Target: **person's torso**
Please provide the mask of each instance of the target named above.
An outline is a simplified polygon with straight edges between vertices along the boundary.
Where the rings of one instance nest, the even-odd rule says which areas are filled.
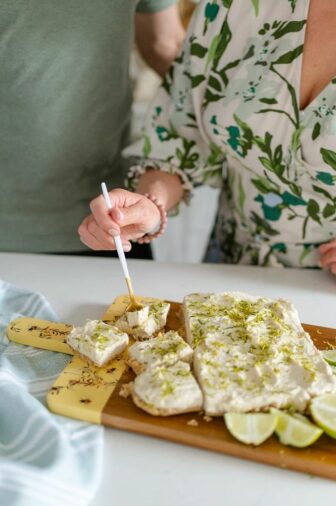
[[[1,130],[0,153],[0,250],[45,251],[63,251],[81,248],[76,232],[77,226],[88,211],[88,201],[99,193],[99,182],[105,178],[109,186],[122,184],[123,178],[120,151],[127,141],[131,99],[128,64],[133,35],[135,0],[57,0],[19,0],[15,2],[6,0],[0,4],[0,104]]]
[[[285,0],[269,2],[247,2],[243,0],[233,0],[228,10],[222,7],[211,10],[203,1],[204,10],[199,12],[195,27],[190,75],[195,78],[205,76],[193,89],[193,99],[197,116],[208,142],[218,146],[226,153],[227,169],[218,220],[217,232],[224,242],[233,237],[237,245],[249,242],[252,249],[257,243],[265,243],[282,254],[286,248],[300,248],[291,264],[298,264],[301,256],[307,262],[308,247],[336,238],[336,80],[331,80],[302,112],[299,107],[302,55],[309,1],[292,2]],[[317,265],[315,256],[311,264]]]

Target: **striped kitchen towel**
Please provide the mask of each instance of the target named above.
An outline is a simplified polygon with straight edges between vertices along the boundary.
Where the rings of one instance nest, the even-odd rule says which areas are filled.
[[[5,328],[11,320],[21,315],[57,321],[57,317],[43,296],[20,289],[0,280],[0,506],[85,506],[91,501],[99,484],[102,465],[103,428],[55,415],[49,412],[45,404],[46,393],[69,360],[69,356],[59,353],[40,350],[9,342],[5,334]]]

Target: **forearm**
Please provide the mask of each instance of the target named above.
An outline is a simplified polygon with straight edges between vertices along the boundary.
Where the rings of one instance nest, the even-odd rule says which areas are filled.
[[[167,211],[173,208],[182,200],[183,194],[183,189],[181,181],[178,176],[158,171],[159,170],[149,170],[144,174],[143,174],[139,180],[136,192],[143,194],[148,193],[157,197],[163,205]]]
[[[155,71],[160,77],[163,77],[169,69],[171,64],[178,52],[178,47],[173,46],[168,44],[167,46],[158,44],[157,46],[150,46],[146,48],[138,46],[139,51],[143,59],[149,67]]]
[[[176,6],[172,6],[164,10],[151,14],[137,13],[135,23],[136,31],[136,42],[139,50],[143,58],[149,66],[155,70],[159,75],[163,76],[166,72],[177,54],[183,42],[185,34],[179,15],[178,10]]]

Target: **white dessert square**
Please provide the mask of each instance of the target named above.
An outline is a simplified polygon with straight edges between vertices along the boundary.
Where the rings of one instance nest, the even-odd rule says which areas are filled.
[[[192,344],[195,338],[199,339],[199,330],[203,331],[203,336],[205,327],[210,326],[216,326],[222,330],[235,327],[254,326],[258,328],[272,324],[287,325],[293,329],[302,330],[299,316],[295,308],[289,301],[281,299],[268,299],[261,297],[257,297],[238,292],[229,293],[225,293],[215,294],[192,294],[185,297],[183,307],[188,342]]]
[[[185,299],[186,329],[189,341],[194,349],[194,371],[204,394],[204,408],[208,416],[219,416],[228,411],[248,412],[253,411],[266,410],[273,406],[280,408],[292,408],[303,413],[312,397],[336,391],[336,380],[329,365],[325,362],[309,336],[302,328],[297,311],[291,303],[285,300],[274,300],[250,297],[243,294],[193,294]]]
[[[170,305],[169,303],[158,301],[160,302],[148,303],[144,303],[144,308],[139,311],[132,312],[128,312],[124,314],[116,320],[115,325],[120,329],[139,340],[148,339],[163,329],[166,323]]]
[[[67,338],[67,342],[73,349],[89,359],[98,366],[102,366],[123,352],[127,347],[129,340],[128,335],[116,327],[106,324],[100,320],[88,320],[83,327],[74,327],[71,331]]]
[[[135,343],[128,349],[128,363],[132,368],[136,374],[143,372],[147,366],[160,365],[164,364],[171,365],[181,360],[190,363],[193,355],[193,350],[177,332],[170,331],[164,334],[159,334],[158,337],[144,341]]]
[[[145,306],[140,310],[126,313],[126,318],[127,322],[130,327],[137,327],[143,325],[148,320],[149,314],[149,305]]]
[[[153,415],[167,416],[197,411],[201,409],[203,400],[201,391],[194,377],[191,372],[189,364],[181,361],[169,366],[154,366],[148,367],[144,372],[137,376],[134,382],[132,394],[133,399],[136,405],[147,412]]]

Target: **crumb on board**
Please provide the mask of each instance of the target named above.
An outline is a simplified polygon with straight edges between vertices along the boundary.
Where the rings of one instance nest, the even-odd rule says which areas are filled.
[[[128,382],[130,383],[123,384],[120,389],[119,394],[122,397],[126,398],[130,396],[132,392],[133,384],[133,382]]]
[[[285,450],[283,449],[282,448],[279,452],[280,455],[284,455],[285,454]]]
[[[202,418],[207,422],[211,422],[212,421],[212,417],[207,415],[206,415]]]
[[[195,427],[199,425],[198,421],[194,419],[192,419],[188,421],[187,424],[187,425]]]

